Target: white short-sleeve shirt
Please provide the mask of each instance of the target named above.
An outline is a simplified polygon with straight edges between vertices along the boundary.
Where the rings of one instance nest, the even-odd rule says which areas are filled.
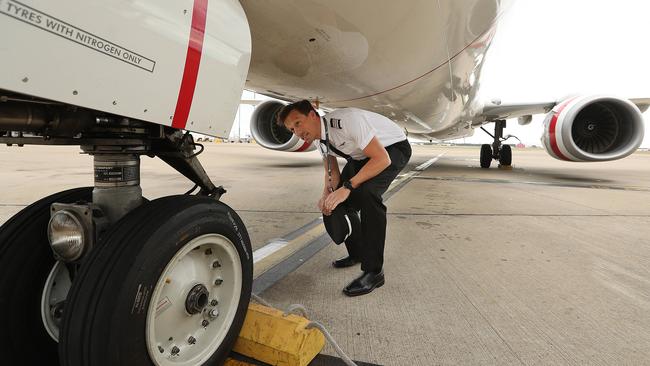
[[[385,116],[372,112],[356,108],[342,108],[326,114],[323,118],[328,124],[328,128],[330,145],[353,158],[355,160],[362,160],[367,158],[363,151],[373,137],[377,137],[378,141],[385,147],[401,141],[406,140],[406,135],[399,126]],[[321,139],[325,141],[325,125],[321,121]],[[326,150],[326,144],[320,143],[319,150],[324,157]],[[330,150],[330,155],[337,156],[334,152]]]

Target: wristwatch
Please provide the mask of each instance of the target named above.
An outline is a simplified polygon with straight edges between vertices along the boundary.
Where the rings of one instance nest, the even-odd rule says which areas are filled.
[[[345,180],[347,181],[344,181],[342,186],[346,188],[351,192],[354,191],[354,188],[349,180]]]

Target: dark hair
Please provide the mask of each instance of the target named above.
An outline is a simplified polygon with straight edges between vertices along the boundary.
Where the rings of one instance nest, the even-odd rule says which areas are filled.
[[[294,102],[285,106],[281,109],[277,115],[276,122],[279,126],[284,126],[284,120],[287,118],[288,114],[294,110],[296,110],[302,114],[308,115],[310,111],[314,111],[314,113],[317,113],[311,103],[307,100],[302,100],[300,101]]]

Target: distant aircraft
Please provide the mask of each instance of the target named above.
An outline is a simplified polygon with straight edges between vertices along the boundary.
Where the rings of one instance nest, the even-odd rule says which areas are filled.
[[[488,167],[494,158],[507,165],[512,161],[510,147],[501,143],[506,118],[518,117],[521,124],[530,123],[532,113],[548,113],[543,144],[552,156],[571,161],[597,161],[624,158],[638,147],[644,134],[640,111],[650,104],[647,99],[627,100],[609,96],[580,96],[566,100],[514,105],[479,99],[480,69],[506,2],[495,0],[396,1],[388,0],[331,1],[194,0],[190,1],[2,0],[0,4],[0,33],[4,35],[0,50],[0,144],[77,145],[94,159],[94,186],[60,192],[35,202],[0,227],[0,339],[6,364],[79,365],[193,365],[222,363],[240,331],[250,296],[252,281],[252,251],[246,229],[234,210],[218,201],[224,190],[214,184],[201,166],[192,136],[184,130],[227,139],[244,88],[286,101],[310,99],[329,109],[352,106],[381,113],[401,124],[410,136],[447,140],[466,136],[485,123],[496,122],[493,144],[481,149],[481,167]],[[147,201],[141,193],[139,162],[142,155],[159,157],[193,182],[199,192]],[[271,101],[259,104],[251,120],[254,137],[263,147],[288,151],[309,149],[302,140],[272,123],[282,103]]]

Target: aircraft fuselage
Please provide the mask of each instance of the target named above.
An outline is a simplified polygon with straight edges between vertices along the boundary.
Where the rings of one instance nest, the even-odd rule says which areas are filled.
[[[476,98],[483,61],[505,2],[496,0],[426,1],[409,2],[379,1],[348,2],[338,1],[284,1],[264,2],[245,0],[242,4],[247,15],[251,30],[253,51],[246,87],[257,92],[287,100],[305,99],[318,100],[324,107],[337,108],[352,106],[374,111],[387,116],[404,126],[409,133],[445,139],[470,135],[473,129],[464,127],[459,121],[468,121],[476,107]]]

